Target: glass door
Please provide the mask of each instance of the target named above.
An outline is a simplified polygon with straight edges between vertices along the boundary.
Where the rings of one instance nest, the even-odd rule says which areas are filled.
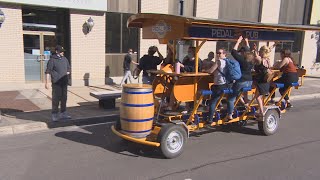
[[[45,80],[45,71],[47,63],[50,58],[51,53],[54,52],[55,44],[56,46],[56,38],[54,33],[50,32],[24,32],[23,39],[24,37],[24,54],[25,74],[25,78],[26,82],[44,82]]]

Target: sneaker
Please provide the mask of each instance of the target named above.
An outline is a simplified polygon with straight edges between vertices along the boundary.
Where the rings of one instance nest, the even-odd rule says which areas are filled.
[[[285,108],[292,108],[294,106],[290,103],[287,103],[287,107]]]
[[[188,112],[189,111],[185,110],[180,113],[182,114],[187,114]]]
[[[56,113],[52,113],[51,118],[51,119],[53,122],[57,122],[59,119],[58,114]]]
[[[66,113],[68,112],[64,112],[60,114],[60,119],[71,119],[72,117],[71,116]]]

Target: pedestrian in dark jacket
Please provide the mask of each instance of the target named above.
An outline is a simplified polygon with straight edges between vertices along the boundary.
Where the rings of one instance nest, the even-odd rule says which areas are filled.
[[[57,121],[60,119],[71,119],[71,116],[68,115],[66,111],[67,94],[68,78],[69,73],[70,74],[71,70],[70,65],[68,60],[64,55],[65,50],[62,46],[58,45],[55,49],[55,54],[51,56],[49,61],[48,62],[46,72],[46,83],[45,85],[46,89],[49,89],[49,79],[51,76],[52,90],[52,121]],[[59,103],[61,108],[60,110],[61,114],[59,114]]]

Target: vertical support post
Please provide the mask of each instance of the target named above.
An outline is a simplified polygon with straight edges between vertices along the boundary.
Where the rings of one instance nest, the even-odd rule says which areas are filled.
[[[199,57],[198,53],[200,48],[199,45],[199,40],[196,40],[195,55],[195,74],[198,74],[198,65]],[[194,79],[194,107],[196,106],[197,102],[196,103],[197,95],[197,86],[198,88],[197,79],[199,77],[195,76]]]
[[[176,63],[176,58],[175,60],[176,54],[176,40],[173,40],[173,44],[172,53],[173,58],[172,56],[173,60],[173,63]]]

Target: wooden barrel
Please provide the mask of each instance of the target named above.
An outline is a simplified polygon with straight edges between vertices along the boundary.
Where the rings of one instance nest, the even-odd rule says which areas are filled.
[[[154,115],[154,100],[153,93],[151,85],[141,84],[127,84],[123,85],[123,89],[121,98],[120,113],[120,118],[122,133],[123,133],[132,137],[139,138],[143,138],[150,134],[152,127]]]

